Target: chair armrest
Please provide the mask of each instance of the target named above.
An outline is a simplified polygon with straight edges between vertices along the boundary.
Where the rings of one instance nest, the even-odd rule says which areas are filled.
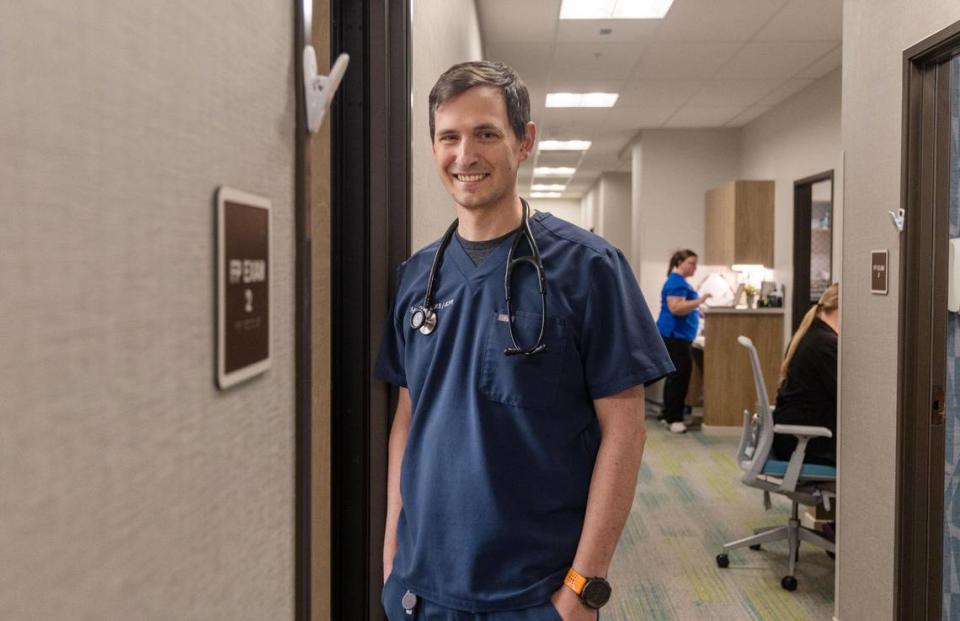
[[[793,425],[775,424],[773,428],[774,433],[787,434],[794,435],[798,437],[805,437],[809,438],[816,437],[832,437],[832,432],[825,427]]]
[[[795,491],[797,483],[804,461],[806,446],[810,439],[816,437],[832,437],[832,433],[828,428],[815,426],[789,425],[778,425],[773,427],[774,433],[794,435],[798,441],[789,461],[788,466],[780,487],[779,491]]]

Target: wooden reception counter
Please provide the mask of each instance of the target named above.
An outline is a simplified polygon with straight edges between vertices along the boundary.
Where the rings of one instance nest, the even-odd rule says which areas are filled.
[[[752,372],[747,350],[737,342],[737,336],[744,335],[751,339],[758,352],[771,404],[775,401],[780,366],[784,352],[783,309],[755,309],[705,308],[703,380],[704,424],[714,426],[741,426],[743,409],[755,412],[756,397]]]

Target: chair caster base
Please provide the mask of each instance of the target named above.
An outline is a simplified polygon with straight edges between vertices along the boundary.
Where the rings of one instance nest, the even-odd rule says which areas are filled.
[[[719,568],[725,568],[729,567],[729,559],[728,554],[722,553],[717,555],[716,562]]]
[[[750,545],[749,547],[751,550],[758,551],[762,549],[762,548],[761,544]]]
[[[788,591],[795,591],[798,584],[796,578],[793,576],[785,576],[781,581],[782,588]]]

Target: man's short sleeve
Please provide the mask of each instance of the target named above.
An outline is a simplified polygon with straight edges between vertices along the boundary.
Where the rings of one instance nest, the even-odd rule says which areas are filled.
[[[400,306],[399,300],[403,274],[403,265],[401,265],[396,274],[397,287],[391,312],[384,324],[383,334],[374,373],[376,378],[387,383],[402,387],[407,386],[404,364],[405,340],[405,333],[403,321],[406,314]]]
[[[675,370],[638,284],[625,258],[619,250],[610,249],[594,263],[590,276],[591,288],[585,310],[581,335],[581,351],[588,390],[592,399],[610,396],[637,385],[650,383]]]

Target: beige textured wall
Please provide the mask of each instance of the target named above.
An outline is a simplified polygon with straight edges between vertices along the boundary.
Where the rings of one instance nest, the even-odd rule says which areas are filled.
[[[532,209],[544,212],[550,213],[554,216],[565,220],[581,227],[583,226],[583,219],[581,199],[570,199],[530,198],[529,201]]]
[[[293,613],[293,463],[294,453],[293,264],[294,112],[293,5],[222,1],[149,3],[108,0],[92,3],[35,0],[0,4],[0,425],[0,620],[137,620],[290,619]],[[221,394],[214,386],[214,189],[222,183],[272,199],[273,367],[266,375]]]
[[[819,80],[744,127],[741,132],[740,179],[769,179],[775,181],[775,260],[776,279],[786,285],[784,332],[785,344],[790,337],[792,324],[794,181],[830,170],[834,170],[833,278],[839,280],[841,272],[841,261],[843,186],[841,136],[841,70],[837,69]]]
[[[666,129],[643,131],[638,142],[632,148],[634,179],[632,204],[633,220],[633,252],[634,268],[646,300],[654,316],[659,313],[660,295],[671,254],[679,248],[690,248],[702,255],[704,242],[705,191],[738,177],[740,131],[735,129]]]
[[[607,172],[602,174],[598,182],[597,217],[600,221],[600,227],[601,235],[614,246],[623,251],[625,256],[629,256],[631,245],[631,174],[624,172]]]
[[[412,93],[411,144],[412,158],[411,175],[412,197],[411,220],[411,247],[414,252],[440,237],[456,216],[452,200],[443,187],[435,171],[429,133],[428,99],[430,90],[443,72],[455,63],[482,59],[483,51],[475,0],[416,0],[412,2]]]
[[[895,448],[897,444],[896,405],[899,282],[891,278],[889,296],[877,296],[870,293],[870,250],[889,248],[891,275],[899,272],[899,237],[886,212],[900,207],[902,100],[902,53],[908,47],[960,19],[960,4],[953,0],[848,0],[844,1],[842,143],[845,154],[845,180],[841,306],[841,372],[842,378],[839,459],[839,548],[837,618],[843,621],[890,619],[893,615],[895,508]],[[856,308],[855,321],[844,309]]]

